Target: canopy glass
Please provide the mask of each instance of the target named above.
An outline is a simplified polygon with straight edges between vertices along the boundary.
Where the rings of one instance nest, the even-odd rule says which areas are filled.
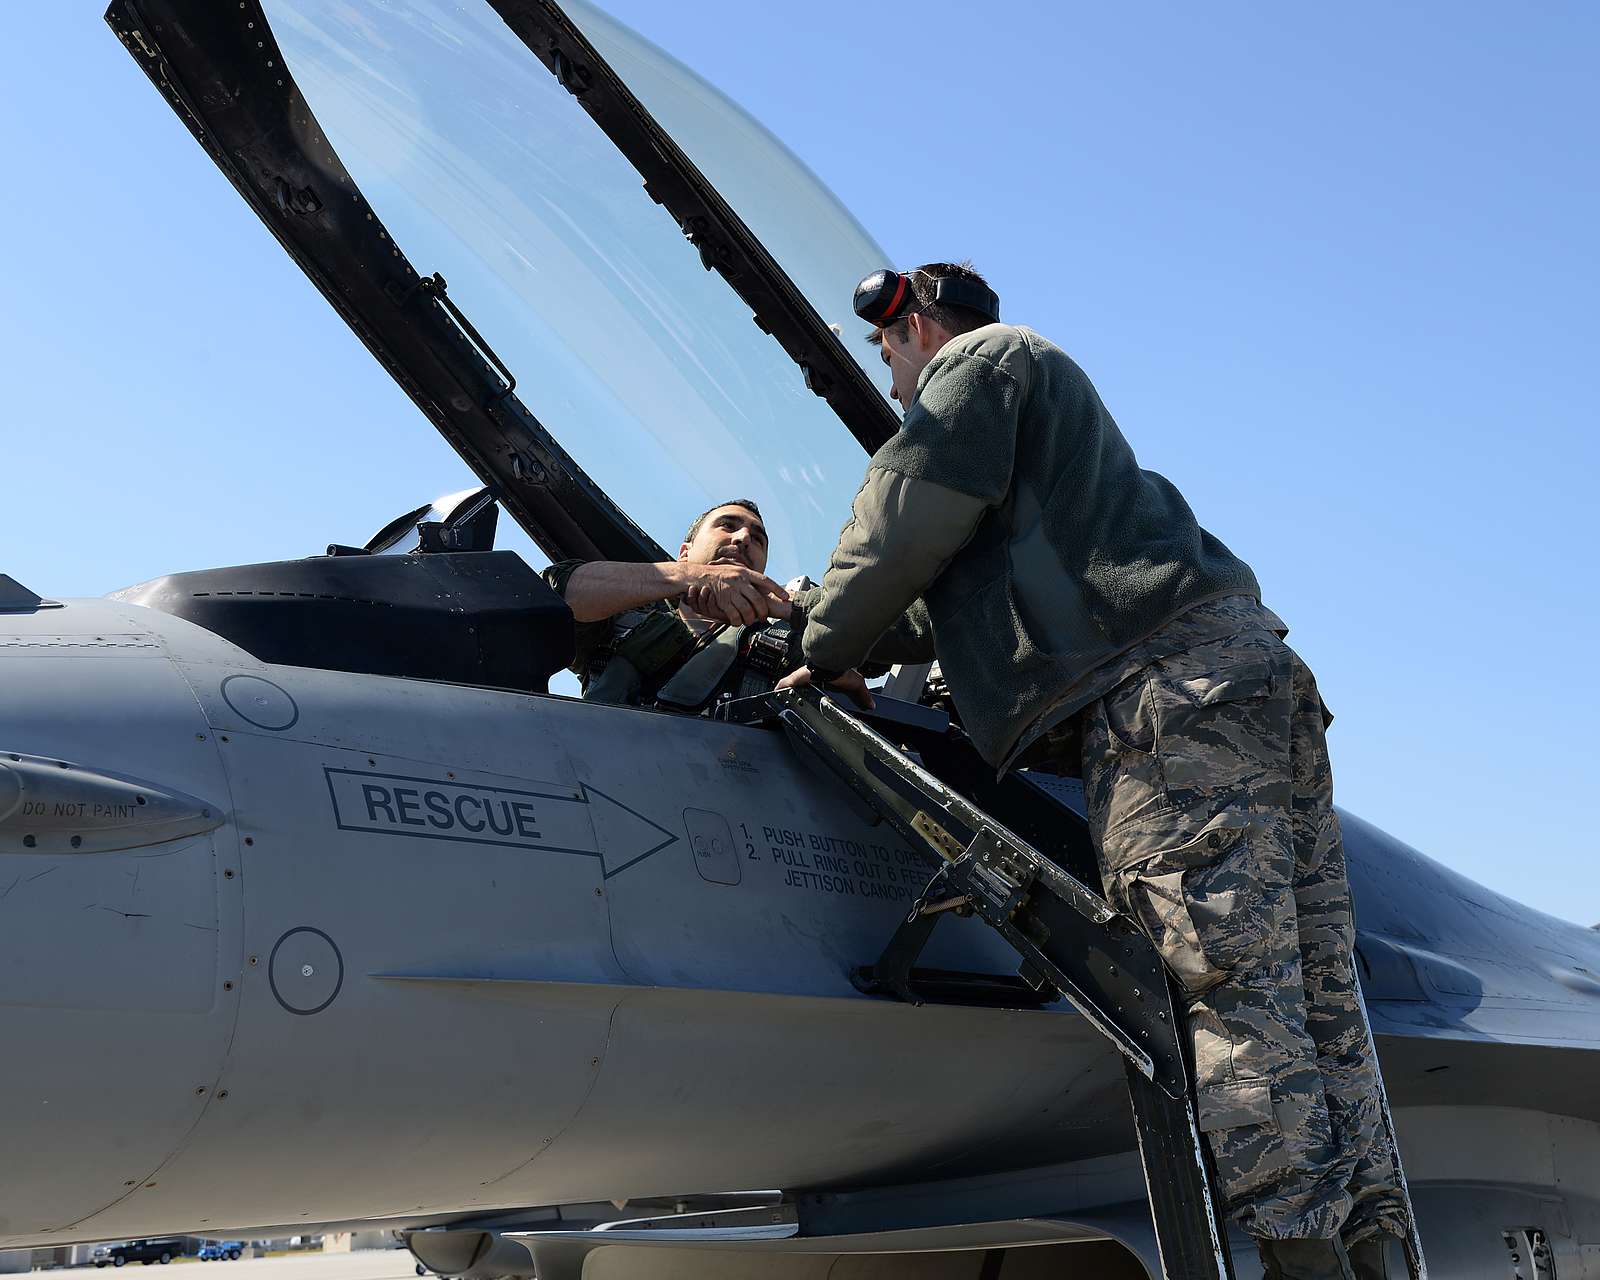
[[[520,398],[613,499],[670,550],[701,509],[734,496],[755,498],[771,531],[770,573],[781,580],[805,571],[819,578],[865,468],[863,450],[721,278],[706,271],[670,216],[648,198],[635,171],[484,0],[266,0],[266,13],[292,73],[340,158],[419,274],[442,273],[454,300],[517,377]],[[657,119],[716,185],[886,392],[886,369],[858,339],[863,327],[849,310],[853,285],[885,255],[815,176],[750,116],[686,68],[591,6],[569,2],[566,10]]]

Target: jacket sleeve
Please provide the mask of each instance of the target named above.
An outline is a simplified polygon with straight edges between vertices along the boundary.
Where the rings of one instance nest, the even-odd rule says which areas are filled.
[[[615,619],[603,619],[596,621],[576,623],[574,655],[569,667],[583,685],[587,684],[595,655],[600,648],[612,640],[616,627]],[[580,559],[571,559],[551,564],[540,574],[551,588],[564,597],[567,584],[574,572],[586,562]]]
[[[581,559],[568,559],[548,565],[541,573],[544,580],[557,594],[564,596],[568,581],[574,572],[586,562]]]
[[[925,603],[919,599],[889,625],[873,646],[867,660],[868,665],[884,669],[900,664],[931,662],[935,658],[930,617]],[[824,594],[820,585],[790,593],[795,614],[792,618],[787,668],[791,670],[805,664],[803,641],[807,619],[820,603]]]
[[[847,670],[864,662],[878,640],[905,613],[973,533],[988,504],[979,498],[875,466],[855,499],[851,521],[844,529],[824,580],[822,600],[808,616],[802,649],[807,664],[827,670]]]
[[[900,431],[876,453],[825,575],[823,601],[809,614],[802,647],[808,664],[827,670],[851,669],[865,659],[880,636],[916,602],[973,535],[986,512],[1003,504],[1010,489],[1020,411],[1026,391],[1026,350],[1019,344],[1006,344],[1009,359],[995,360],[985,351],[962,350],[958,339],[929,364]]]

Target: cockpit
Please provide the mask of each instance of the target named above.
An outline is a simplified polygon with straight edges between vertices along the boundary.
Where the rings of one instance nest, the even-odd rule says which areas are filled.
[[[493,549],[499,513],[493,488],[483,486],[442,496],[393,518],[362,545],[330,544],[322,556],[171,574],[115,593],[118,600],[183,618],[227,640],[261,662],[279,665],[444,682],[526,693],[570,692],[550,682],[574,661],[576,624],[566,600],[516,552]],[[781,618],[721,631],[716,653],[700,649],[671,686],[636,704],[685,714],[709,714],[717,701],[766,693],[789,668],[790,626]],[[868,675],[882,675],[887,664],[865,665]]]

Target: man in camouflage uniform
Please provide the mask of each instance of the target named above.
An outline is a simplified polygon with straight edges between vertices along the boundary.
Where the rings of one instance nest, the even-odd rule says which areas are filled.
[[[999,770],[1044,753],[1082,779],[1108,898],[1146,928],[1182,989],[1192,1038],[1200,1125],[1208,1140],[1225,1208],[1258,1243],[1267,1275],[1288,1280],[1381,1280],[1389,1243],[1409,1227],[1383,1111],[1376,1061],[1353,967],[1353,921],[1324,736],[1326,714],[1309,669],[1283,642],[1284,624],[1261,604],[1254,573],[1199,524],[1178,490],[1142,468],[1081,368],[1034,332],[997,323],[998,305],[986,288],[940,289],[947,277],[983,283],[970,267],[929,263],[892,288],[870,276],[857,296],[906,412],[901,431],[875,454],[802,639],[806,665],[783,683],[832,682],[857,663],[884,625],[920,596],[955,707],[976,748]],[[948,294],[992,304],[981,311],[940,302]]]

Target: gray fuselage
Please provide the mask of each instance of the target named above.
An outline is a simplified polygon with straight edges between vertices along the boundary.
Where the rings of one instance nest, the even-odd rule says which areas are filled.
[[[150,784],[215,809],[212,829],[112,850],[0,847],[0,1128],[15,1156],[0,1167],[0,1247],[269,1224],[459,1215],[523,1206],[752,1187],[795,1189],[954,1177],[1078,1161],[1118,1161],[1133,1147],[1120,1062],[1070,1008],[1020,1011],[905,1006],[858,994],[848,971],[874,958],[932,869],[833,780],[818,775],[773,731],[527,693],[264,664],[204,628],[147,608],[96,599],[0,618],[0,749]],[[1489,1185],[1559,1200],[1575,1246],[1600,1240],[1596,1187],[1600,938],[1490,894],[1360,822],[1347,819],[1364,978],[1419,1211],[1426,1218],[1432,1186]],[[946,924],[925,963],[1001,975],[1017,957],[980,923]]]

